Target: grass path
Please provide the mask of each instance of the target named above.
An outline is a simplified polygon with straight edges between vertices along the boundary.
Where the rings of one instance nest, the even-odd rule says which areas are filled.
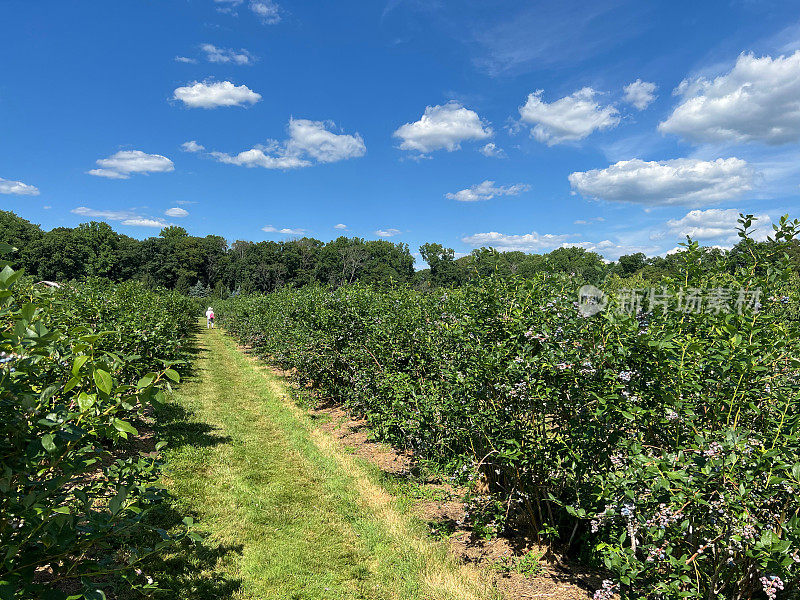
[[[303,599],[374,599],[475,600],[495,597],[480,575],[467,567],[453,563],[442,544],[426,538],[424,531],[382,486],[375,470],[342,450],[334,439],[314,426],[303,410],[292,404],[286,383],[236,347],[232,339],[218,330],[201,332],[195,377],[183,383],[172,404],[165,408],[163,430],[169,445],[164,483],[176,499],[176,512],[194,515],[200,532],[206,536],[203,548],[190,557],[173,557],[165,585],[175,589],[171,598]]]

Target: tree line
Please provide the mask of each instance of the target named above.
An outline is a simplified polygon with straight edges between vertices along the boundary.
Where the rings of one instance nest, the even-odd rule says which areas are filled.
[[[299,287],[313,282],[336,286],[357,282],[376,284],[409,284],[420,288],[441,286],[456,287],[489,275],[530,277],[537,273],[567,273],[598,284],[610,276],[628,277],[637,275],[650,282],[678,273],[677,255],[649,257],[642,253],[627,254],[612,262],[605,261],[601,255],[578,247],[563,247],[541,255],[517,251],[500,252],[490,248],[481,248],[456,259],[454,250],[437,243],[426,243],[418,249],[428,268],[415,271],[413,257],[407,244],[343,236],[326,243],[309,237],[283,241],[254,242],[239,240],[230,243],[219,235],[191,236],[182,227],[166,226],[159,235],[140,240],[116,232],[106,222],[87,222],[74,228],[60,227],[47,231],[9,211],[0,211],[0,240],[18,248],[14,261],[29,274],[41,280],[62,281],[98,277],[119,281],[138,280],[150,286],[161,286],[193,295],[225,297],[236,292],[270,292],[285,287]],[[747,246],[739,243],[730,250],[703,248],[703,261],[731,272],[746,261]],[[800,267],[800,246],[794,240],[789,252],[796,267]]]

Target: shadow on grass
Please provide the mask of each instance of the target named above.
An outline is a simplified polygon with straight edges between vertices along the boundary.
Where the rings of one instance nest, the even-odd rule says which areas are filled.
[[[176,449],[188,445],[199,448],[214,446],[232,441],[230,437],[216,434],[216,427],[195,419],[193,413],[177,403],[171,402],[158,407],[154,414],[158,439],[167,442],[167,448]]]
[[[207,351],[198,345],[198,336],[202,330],[201,326],[195,325],[186,339],[181,352],[181,358],[185,363],[174,367],[179,373],[182,379],[188,379],[197,376],[197,362]]]
[[[174,551],[162,556],[154,556],[143,566],[143,570],[157,581],[159,589],[155,594],[155,598],[167,600],[224,599],[234,598],[241,587],[241,579],[224,576],[221,565],[237,560],[242,551],[242,546],[213,545],[206,540],[191,542],[187,540],[183,542]],[[184,515],[175,510],[171,504],[172,499],[168,499],[165,503],[158,506],[146,517],[151,526],[174,532],[182,530]]]
[[[147,570],[158,583],[160,591],[155,593],[155,598],[164,600],[225,599],[235,598],[241,586],[241,579],[225,576],[225,565],[237,561],[242,552],[242,545],[217,545],[205,539],[198,542],[185,541],[173,551],[165,555],[154,556],[147,564]],[[231,442],[231,437],[217,434],[216,427],[202,421],[189,409],[176,402],[169,402],[157,407],[154,412],[154,437],[167,443],[167,448],[174,451],[182,447],[206,448]],[[196,520],[198,515],[186,514],[186,508],[178,508],[181,502],[169,494],[164,502],[156,506],[146,517],[151,526],[173,533],[185,530],[184,518],[190,516]],[[192,360],[196,360],[204,350],[193,347],[196,354]]]

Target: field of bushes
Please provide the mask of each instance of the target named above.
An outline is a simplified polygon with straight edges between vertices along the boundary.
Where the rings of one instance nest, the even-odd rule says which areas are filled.
[[[147,513],[161,502],[158,449],[135,446],[139,424],[152,405],[164,401],[171,381],[176,383],[198,310],[186,298],[175,292],[149,290],[137,283],[115,284],[99,280],[51,288],[31,282],[5,262],[0,263],[0,598],[105,598],[104,590],[149,591],[157,585],[140,567],[148,557],[172,547],[187,532],[170,534],[148,524]],[[12,250],[4,244],[0,254]]]
[[[734,275],[718,267],[712,255],[690,243],[681,254],[679,275],[634,295],[635,281],[607,280],[605,309],[587,317],[578,302],[579,277],[540,274],[531,279],[487,278],[455,290],[376,289],[359,285],[330,289],[311,286],[263,295],[239,296],[215,305],[224,327],[267,359],[294,372],[321,399],[341,402],[365,416],[376,436],[488,491],[471,502],[471,518],[477,535],[490,536],[503,531],[527,531],[609,574],[595,598],[608,600],[616,593],[627,599],[733,599],[785,597],[797,590],[800,579],[800,449],[798,399],[800,344],[797,279],[782,256],[784,243],[793,237],[798,225],[783,221],[767,246],[744,242],[745,258]]]

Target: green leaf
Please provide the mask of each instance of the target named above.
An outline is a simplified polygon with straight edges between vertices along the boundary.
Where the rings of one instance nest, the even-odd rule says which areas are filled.
[[[140,389],[150,386],[153,382],[156,377],[155,373],[150,372],[145,375],[141,378],[137,384],[137,387]]]
[[[51,453],[56,451],[56,447],[54,441],[54,436],[51,434],[47,434],[42,437],[41,442],[45,450]]]
[[[166,369],[165,374],[168,378],[177,383],[179,383],[180,379],[179,375],[175,370],[171,369]]]
[[[121,432],[130,434],[134,435],[138,435],[138,431],[129,423],[120,419],[115,418],[113,422],[115,429]]]
[[[128,487],[121,487],[117,493],[109,502],[109,509],[113,515],[115,515],[120,511],[122,504],[127,496],[128,492]]]
[[[113,382],[110,374],[102,369],[96,369],[93,374],[94,380],[96,384],[98,389],[106,394],[110,395],[112,391],[113,386]]]
[[[22,275],[22,271],[14,271],[11,267],[6,265],[0,272],[0,285],[3,285],[3,287],[9,287]]]
[[[80,370],[90,357],[86,355],[82,355],[75,358],[73,365],[72,371],[72,375],[76,377]]]
[[[95,404],[96,400],[96,396],[87,394],[85,392],[81,392],[81,393],[78,397],[78,404],[81,412],[85,412]]]
[[[71,391],[74,387],[80,383],[80,379],[75,377],[72,377],[65,385],[64,389],[64,393]]]

